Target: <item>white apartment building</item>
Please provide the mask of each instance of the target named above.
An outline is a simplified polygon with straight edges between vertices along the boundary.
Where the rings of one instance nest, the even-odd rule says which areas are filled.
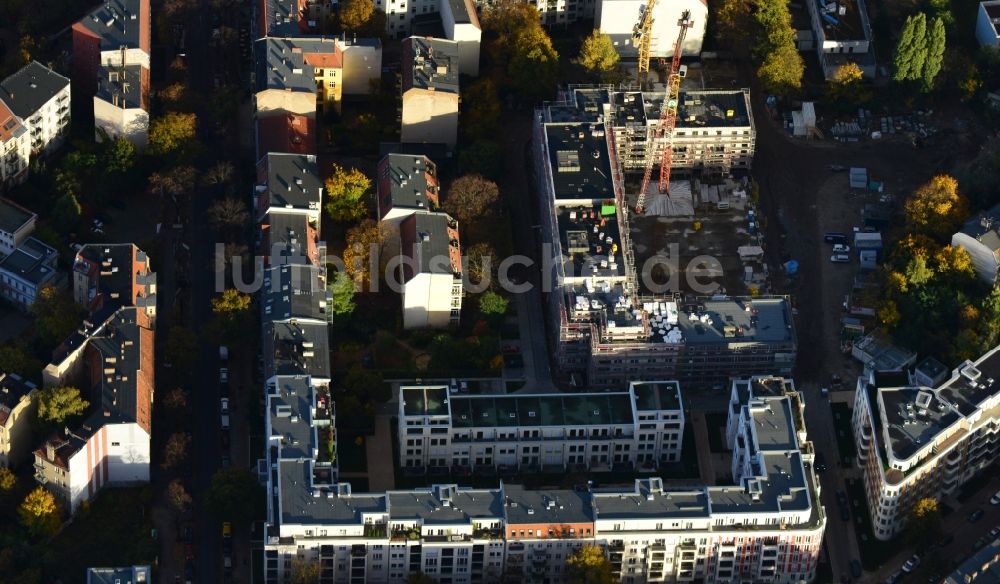
[[[377,213],[380,221],[398,226],[403,219],[414,213],[439,211],[440,207],[440,196],[441,186],[438,179],[436,164],[424,155],[388,154],[379,162],[377,181]]]
[[[0,98],[0,188],[5,190],[23,182],[28,177],[28,168],[31,150],[31,138],[27,129],[15,115],[11,109]],[[0,246],[4,245],[0,239]]]
[[[139,64],[130,64],[123,67],[99,67],[97,91],[93,99],[95,126],[95,139],[103,139],[102,133],[111,139],[124,138],[141,150],[145,148],[148,143],[150,116],[142,101],[141,89],[143,69]]]
[[[581,544],[596,544],[607,550],[616,581],[638,584],[642,582],[675,582],[799,584],[813,580],[826,521],[818,500],[819,488],[811,468],[812,449],[801,423],[802,403],[796,392],[766,391],[763,386],[774,383],[743,380],[734,394],[745,400],[729,410],[739,429],[730,444],[738,461],[734,486],[669,487],[659,478],[638,479],[632,487],[530,490],[501,482],[498,488],[474,489],[445,484],[405,491],[353,494],[349,484],[326,485],[314,479],[307,462],[271,458],[266,472],[268,479],[268,515],[265,527],[264,575],[267,583],[289,582],[296,557],[321,563],[320,582],[373,583],[403,583],[411,573],[422,572],[442,582],[462,584],[516,581],[560,583],[566,581],[565,559]],[[295,442],[287,440],[268,449],[271,457]]]
[[[398,282],[401,286],[404,328],[441,328],[458,325],[460,318],[463,293],[462,262],[458,223],[446,213],[413,213],[401,221],[399,230],[400,248]]]
[[[0,260],[0,297],[23,309],[29,308],[43,287],[54,285],[57,277],[56,264],[59,256],[55,249],[29,235],[11,254]]]
[[[22,245],[35,229],[37,215],[8,199],[0,197],[0,258],[4,257],[13,253],[15,249]]]
[[[684,423],[683,405],[678,383],[674,381],[632,382],[628,391],[585,393],[487,395],[462,395],[457,385],[401,386],[399,403],[399,440],[400,466],[410,468],[445,468],[474,470],[485,467],[507,470],[560,470],[574,468],[608,470],[615,468],[656,469],[659,463],[674,463],[680,460]]]
[[[687,30],[682,51],[684,56],[698,56],[701,52],[708,16],[708,4],[703,0],[684,0],[677,2],[662,2],[656,4],[651,33],[650,54],[651,58],[664,58],[673,56],[673,51],[679,32],[678,22],[684,10],[690,12],[692,26]],[[596,4],[595,27],[610,37],[615,48],[623,60],[636,60],[638,56],[638,47],[633,36],[635,28],[649,3],[644,0],[599,0]]]
[[[402,143],[420,143],[443,144],[450,150],[454,148],[458,136],[459,66],[460,52],[458,42],[427,37],[409,37],[402,42],[401,62],[402,82],[402,110],[400,139]]]
[[[459,62],[459,69],[464,75],[478,76],[482,32],[475,6],[472,0],[441,0],[440,4],[441,14],[441,19],[446,39],[458,42]]]
[[[919,386],[906,372],[872,372],[858,379],[852,423],[858,454],[858,463],[863,469],[867,498],[876,537],[882,540],[891,539],[903,530],[911,508],[922,498],[940,499],[943,495],[953,494],[960,486],[995,462],[1000,441],[1000,388],[994,381],[1000,377],[1000,355],[998,346],[973,362],[968,360],[952,371],[949,379],[935,388]]]
[[[832,77],[840,66],[849,63],[856,63],[867,78],[875,77],[875,59],[870,50],[872,42],[872,32],[864,0],[807,0],[806,5],[809,13],[816,51],[826,79]]]
[[[0,98],[14,114],[29,132],[31,141],[30,146],[32,156],[49,153],[62,144],[70,119],[70,101],[71,95],[70,80],[36,61],[32,61],[16,72],[0,82]]]

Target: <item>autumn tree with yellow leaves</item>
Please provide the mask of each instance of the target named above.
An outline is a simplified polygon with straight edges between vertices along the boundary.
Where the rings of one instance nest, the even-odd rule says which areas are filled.
[[[959,193],[957,180],[947,175],[938,175],[917,189],[904,205],[907,222],[913,232],[949,239],[968,214],[968,201]]]

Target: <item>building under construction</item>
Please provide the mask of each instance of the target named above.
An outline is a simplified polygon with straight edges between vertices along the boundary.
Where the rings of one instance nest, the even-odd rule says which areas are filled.
[[[641,291],[629,225],[631,212],[625,198],[625,171],[642,171],[644,142],[635,136],[646,136],[646,119],[657,119],[638,91],[615,92],[610,88],[573,88],[560,102],[540,108],[535,115],[535,165],[541,209],[543,240],[552,247],[551,290],[545,290],[554,340],[554,358],[565,380],[594,387],[624,387],[629,381],[645,379],[677,379],[688,387],[722,386],[729,377],[762,374],[790,374],[797,348],[788,298],[687,298],[678,293],[649,295]],[[723,92],[731,106],[722,110],[718,100],[699,104],[705,111],[721,111],[723,115],[706,117],[697,134],[685,135],[687,151],[673,159],[684,168],[748,168],[753,149],[753,130],[746,91]],[[746,128],[745,138],[725,131]],[[692,92],[686,96],[712,95],[716,92]],[[729,149],[731,156],[719,156],[720,150]],[[732,119],[730,127],[717,119]],[[689,128],[678,123],[678,133]],[[629,153],[620,158],[619,149]]]

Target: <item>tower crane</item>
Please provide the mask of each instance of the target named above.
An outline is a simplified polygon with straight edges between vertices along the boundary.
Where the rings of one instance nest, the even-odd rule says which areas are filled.
[[[635,25],[633,29],[633,43],[637,42],[638,50],[638,78],[641,88],[645,81],[649,71],[651,39],[652,28],[654,20],[653,15],[657,0],[649,0],[640,14],[639,20]]]
[[[684,11],[678,21],[679,31],[675,45],[665,94],[658,125],[654,130],[647,145],[648,152],[646,160],[646,164],[636,207],[636,213],[641,214],[644,209],[646,193],[650,181],[655,158],[654,152],[656,144],[660,139],[664,139],[662,154],[660,161],[660,173],[658,189],[661,194],[666,194],[669,190],[673,155],[672,144],[679,101],[680,86],[683,73],[680,65],[684,40],[688,29],[693,25],[689,11]]]

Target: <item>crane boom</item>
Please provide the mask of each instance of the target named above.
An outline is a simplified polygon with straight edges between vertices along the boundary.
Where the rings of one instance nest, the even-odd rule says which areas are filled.
[[[665,139],[660,162],[660,173],[658,189],[661,194],[667,194],[669,190],[673,153],[672,148],[672,140],[675,127],[679,99],[680,85],[682,77],[680,64],[684,40],[688,29],[693,25],[689,11],[684,11],[678,21],[679,31],[675,45],[665,94],[659,121],[650,138],[643,178],[636,207],[636,213],[642,213],[655,159],[655,145],[661,139]]]
[[[651,39],[652,26],[654,21],[653,14],[657,0],[649,0],[640,15],[640,18],[633,30],[633,39],[638,41],[638,75],[640,84],[644,83],[649,71]]]

